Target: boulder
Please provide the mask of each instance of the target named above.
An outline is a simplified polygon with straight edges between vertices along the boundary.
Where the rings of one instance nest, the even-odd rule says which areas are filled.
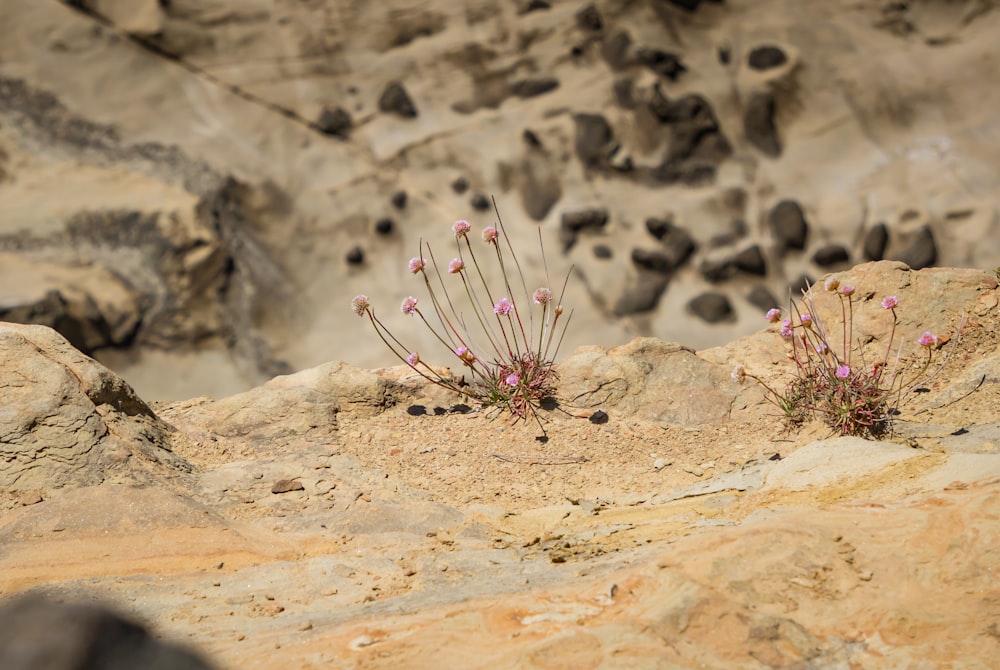
[[[109,479],[140,484],[151,476],[170,477],[190,469],[187,463],[171,452],[170,430],[124,380],[72,347],[67,340],[49,327],[0,323],[0,366],[5,371],[0,380],[0,394],[5,399],[0,412],[0,486],[16,489],[54,489],[98,484]]]

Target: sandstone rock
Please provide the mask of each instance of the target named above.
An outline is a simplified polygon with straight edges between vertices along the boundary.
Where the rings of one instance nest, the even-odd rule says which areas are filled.
[[[660,219],[652,217],[646,219],[645,225],[648,232],[663,245],[667,257],[672,267],[680,267],[689,259],[696,249],[696,245],[691,235],[683,228],[676,225],[668,219]]]
[[[523,79],[513,83],[511,89],[514,95],[525,99],[540,96],[552,91],[559,87],[559,80],[552,77],[537,77],[531,78]]]
[[[774,96],[769,92],[758,91],[752,94],[746,104],[743,114],[743,125],[744,135],[750,144],[767,156],[773,157],[781,156],[782,148],[775,122],[775,103]]]
[[[656,309],[670,282],[670,275],[660,272],[642,272],[637,277],[630,281],[613,305],[613,311],[616,316],[623,316],[647,313]]]
[[[721,381],[729,379],[729,370],[701,360],[690,349],[651,338],[637,338],[627,345],[616,347],[581,347],[559,365],[561,384],[567,397],[577,397],[607,410],[612,409],[657,421],[693,424],[726,420],[725,406],[730,387]]]
[[[804,213],[798,202],[793,200],[782,200],[772,207],[768,215],[768,226],[775,239],[782,248],[793,249],[804,249],[809,229]]]
[[[64,338],[47,327],[0,324],[0,357],[5,374],[0,381],[5,401],[0,417],[0,487],[49,490],[65,487],[94,485],[110,479],[139,483],[153,475],[168,477],[188,469],[187,464],[171,452],[168,429],[121,378],[74,349]]]
[[[70,670],[75,668],[118,669],[143,667],[152,670],[210,670],[211,665],[193,652],[173,644],[157,640],[143,627],[105,606],[88,603],[66,603],[30,593],[0,607],[0,665],[7,670]]]

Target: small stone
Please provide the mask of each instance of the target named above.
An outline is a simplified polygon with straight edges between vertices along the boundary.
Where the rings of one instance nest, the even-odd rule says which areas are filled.
[[[712,292],[706,292],[697,296],[688,302],[688,308],[694,315],[711,324],[719,323],[733,318],[734,312],[731,303],[724,294]]]
[[[676,81],[680,75],[687,71],[679,56],[673,53],[653,48],[639,48],[636,53],[640,62],[655,73],[672,81]]]
[[[794,200],[787,199],[779,202],[771,209],[768,215],[768,225],[773,235],[784,248],[801,249],[805,247],[809,229],[804,213],[799,203]]]
[[[283,479],[277,481],[271,486],[271,494],[280,494],[295,491],[299,491],[304,490],[304,485],[299,481],[295,479]]]
[[[781,66],[787,62],[787,57],[782,49],[773,45],[764,45],[750,50],[747,61],[750,68],[756,70],[761,71]]]
[[[752,288],[745,298],[762,312],[765,312],[773,308],[779,307],[779,302],[772,292],[764,286],[759,285]]]
[[[767,156],[776,157],[780,155],[782,150],[775,125],[775,102],[773,94],[769,91],[753,93],[744,110],[743,116],[744,134],[748,141],[755,147]]]
[[[829,267],[836,266],[848,263],[850,258],[848,250],[842,245],[833,243],[822,246],[813,254],[813,262],[817,265],[824,268]]]
[[[523,99],[535,97],[549,92],[559,87],[559,80],[551,77],[541,77],[539,78],[528,78],[515,82],[512,86],[512,92],[517,96]]]
[[[597,410],[592,413],[588,419],[592,424],[603,424],[607,423],[609,419],[609,415],[605,411],[601,410]]]
[[[671,465],[672,465],[672,461],[664,458],[658,458],[654,461],[653,466],[654,470],[659,471]]]
[[[392,219],[388,218],[381,218],[376,221],[375,228],[376,233],[383,236],[391,234],[394,229],[394,223]]]
[[[348,111],[341,107],[329,108],[324,107],[314,126],[321,132],[328,135],[346,138],[349,134],[353,126],[353,121]]]
[[[629,53],[632,43],[631,37],[627,31],[622,30],[617,32],[609,38],[605,39],[603,43],[601,52],[604,59],[611,69],[615,70],[619,70],[625,67],[629,64]]]
[[[459,195],[464,194],[468,190],[469,186],[468,180],[464,177],[460,176],[455,179],[451,184],[452,191]]]
[[[704,476],[704,470],[698,466],[683,465],[681,468],[684,471],[696,477],[700,477]]]
[[[381,111],[387,113],[394,113],[403,118],[412,119],[418,116],[417,110],[413,101],[402,84],[394,81],[387,84],[380,97],[378,102],[378,106]]]
[[[596,244],[592,250],[595,258],[603,260],[611,259],[613,256],[613,251],[607,244]]]
[[[606,118],[599,114],[575,114],[573,117],[575,124],[574,144],[577,156],[585,166],[594,166],[604,162],[610,157],[610,146],[613,140],[613,131]]]
[[[878,261],[883,259],[888,242],[889,235],[887,226],[883,223],[877,223],[868,230],[865,236],[863,247],[863,253],[866,260],[871,261]]]
[[[937,260],[937,250],[933,232],[929,226],[924,226],[910,244],[896,260],[906,263],[912,270],[919,270],[934,265]]]
[[[399,190],[392,195],[390,200],[393,206],[397,209],[401,210],[405,208],[407,204],[408,197],[407,192],[403,190]]]
[[[767,264],[760,245],[755,244],[736,254],[733,258],[733,264],[735,268],[745,273],[761,276],[765,276],[767,272]]]
[[[489,198],[485,195],[481,193],[475,193],[470,200],[470,205],[477,211],[485,211],[490,209],[491,205]]]
[[[600,31],[603,27],[603,20],[599,10],[592,2],[576,12],[575,17],[577,25],[583,30],[596,31]]]
[[[364,263],[364,251],[360,247],[356,246],[346,254],[345,260],[346,259],[347,264],[356,266]]]

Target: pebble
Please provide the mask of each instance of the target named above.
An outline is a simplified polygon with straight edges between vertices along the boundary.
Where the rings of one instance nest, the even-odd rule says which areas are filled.
[[[668,466],[672,465],[672,461],[662,458],[658,458],[654,461],[653,466],[654,470],[659,471],[663,469]]]

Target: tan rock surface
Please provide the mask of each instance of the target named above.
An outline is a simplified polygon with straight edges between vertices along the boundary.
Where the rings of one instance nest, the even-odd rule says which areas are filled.
[[[900,295],[900,337],[910,340],[927,325],[950,337],[948,366],[921,392],[906,398],[893,441],[833,438],[822,424],[787,432],[759,390],[727,378],[733,359],[781,378],[778,333],[765,330],[727,347],[699,354],[665,343],[641,339],[613,350],[586,347],[568,358],[560,410],[545,412],[548,442],[538,442],[538,426],[460,410],[456,398],[398,368],[366,371],[335,363],[283,377],[236,397],[144,405],[117,380],[43,327],[4,326],[5,370],[53,368],[48,376],[4,376],[21,401],[18,415],[5,406],[2,416],[67,416],[87,405],[138,456],[151,448],[133,426],[167,438],[173,454],[129,477],[93,479],[88,451],[46,466],[58,474],[30,491],[12,490],[0,526],[0,596],[37,589],[61,599],[100,598],[150,626],[155,633],[196,647],[221,668],[294,667],[512,667],[539,668],[619,667],[822,668],[989,667],[1000,652],[997,572],[1000,568],[996,507],[1000,499],[1000,356],[998,286],[993,274],[941,268],[912,272],[884,262],[851,270],[872,300],[859,299],[859,317],[884,294]],[[30,454],[64,434],[44,419],[28,430],[4,433],[2,448]],[[606,424],[586,420],[596,406],[574,401],[589,375],[595,389],[615,378],[626,392],[601,396]],[[870,347],[878,351],[888,334],[872,326]],[[712,382],[694,398],[677,391]],[[37,362],[22,352],[35,342]]]

